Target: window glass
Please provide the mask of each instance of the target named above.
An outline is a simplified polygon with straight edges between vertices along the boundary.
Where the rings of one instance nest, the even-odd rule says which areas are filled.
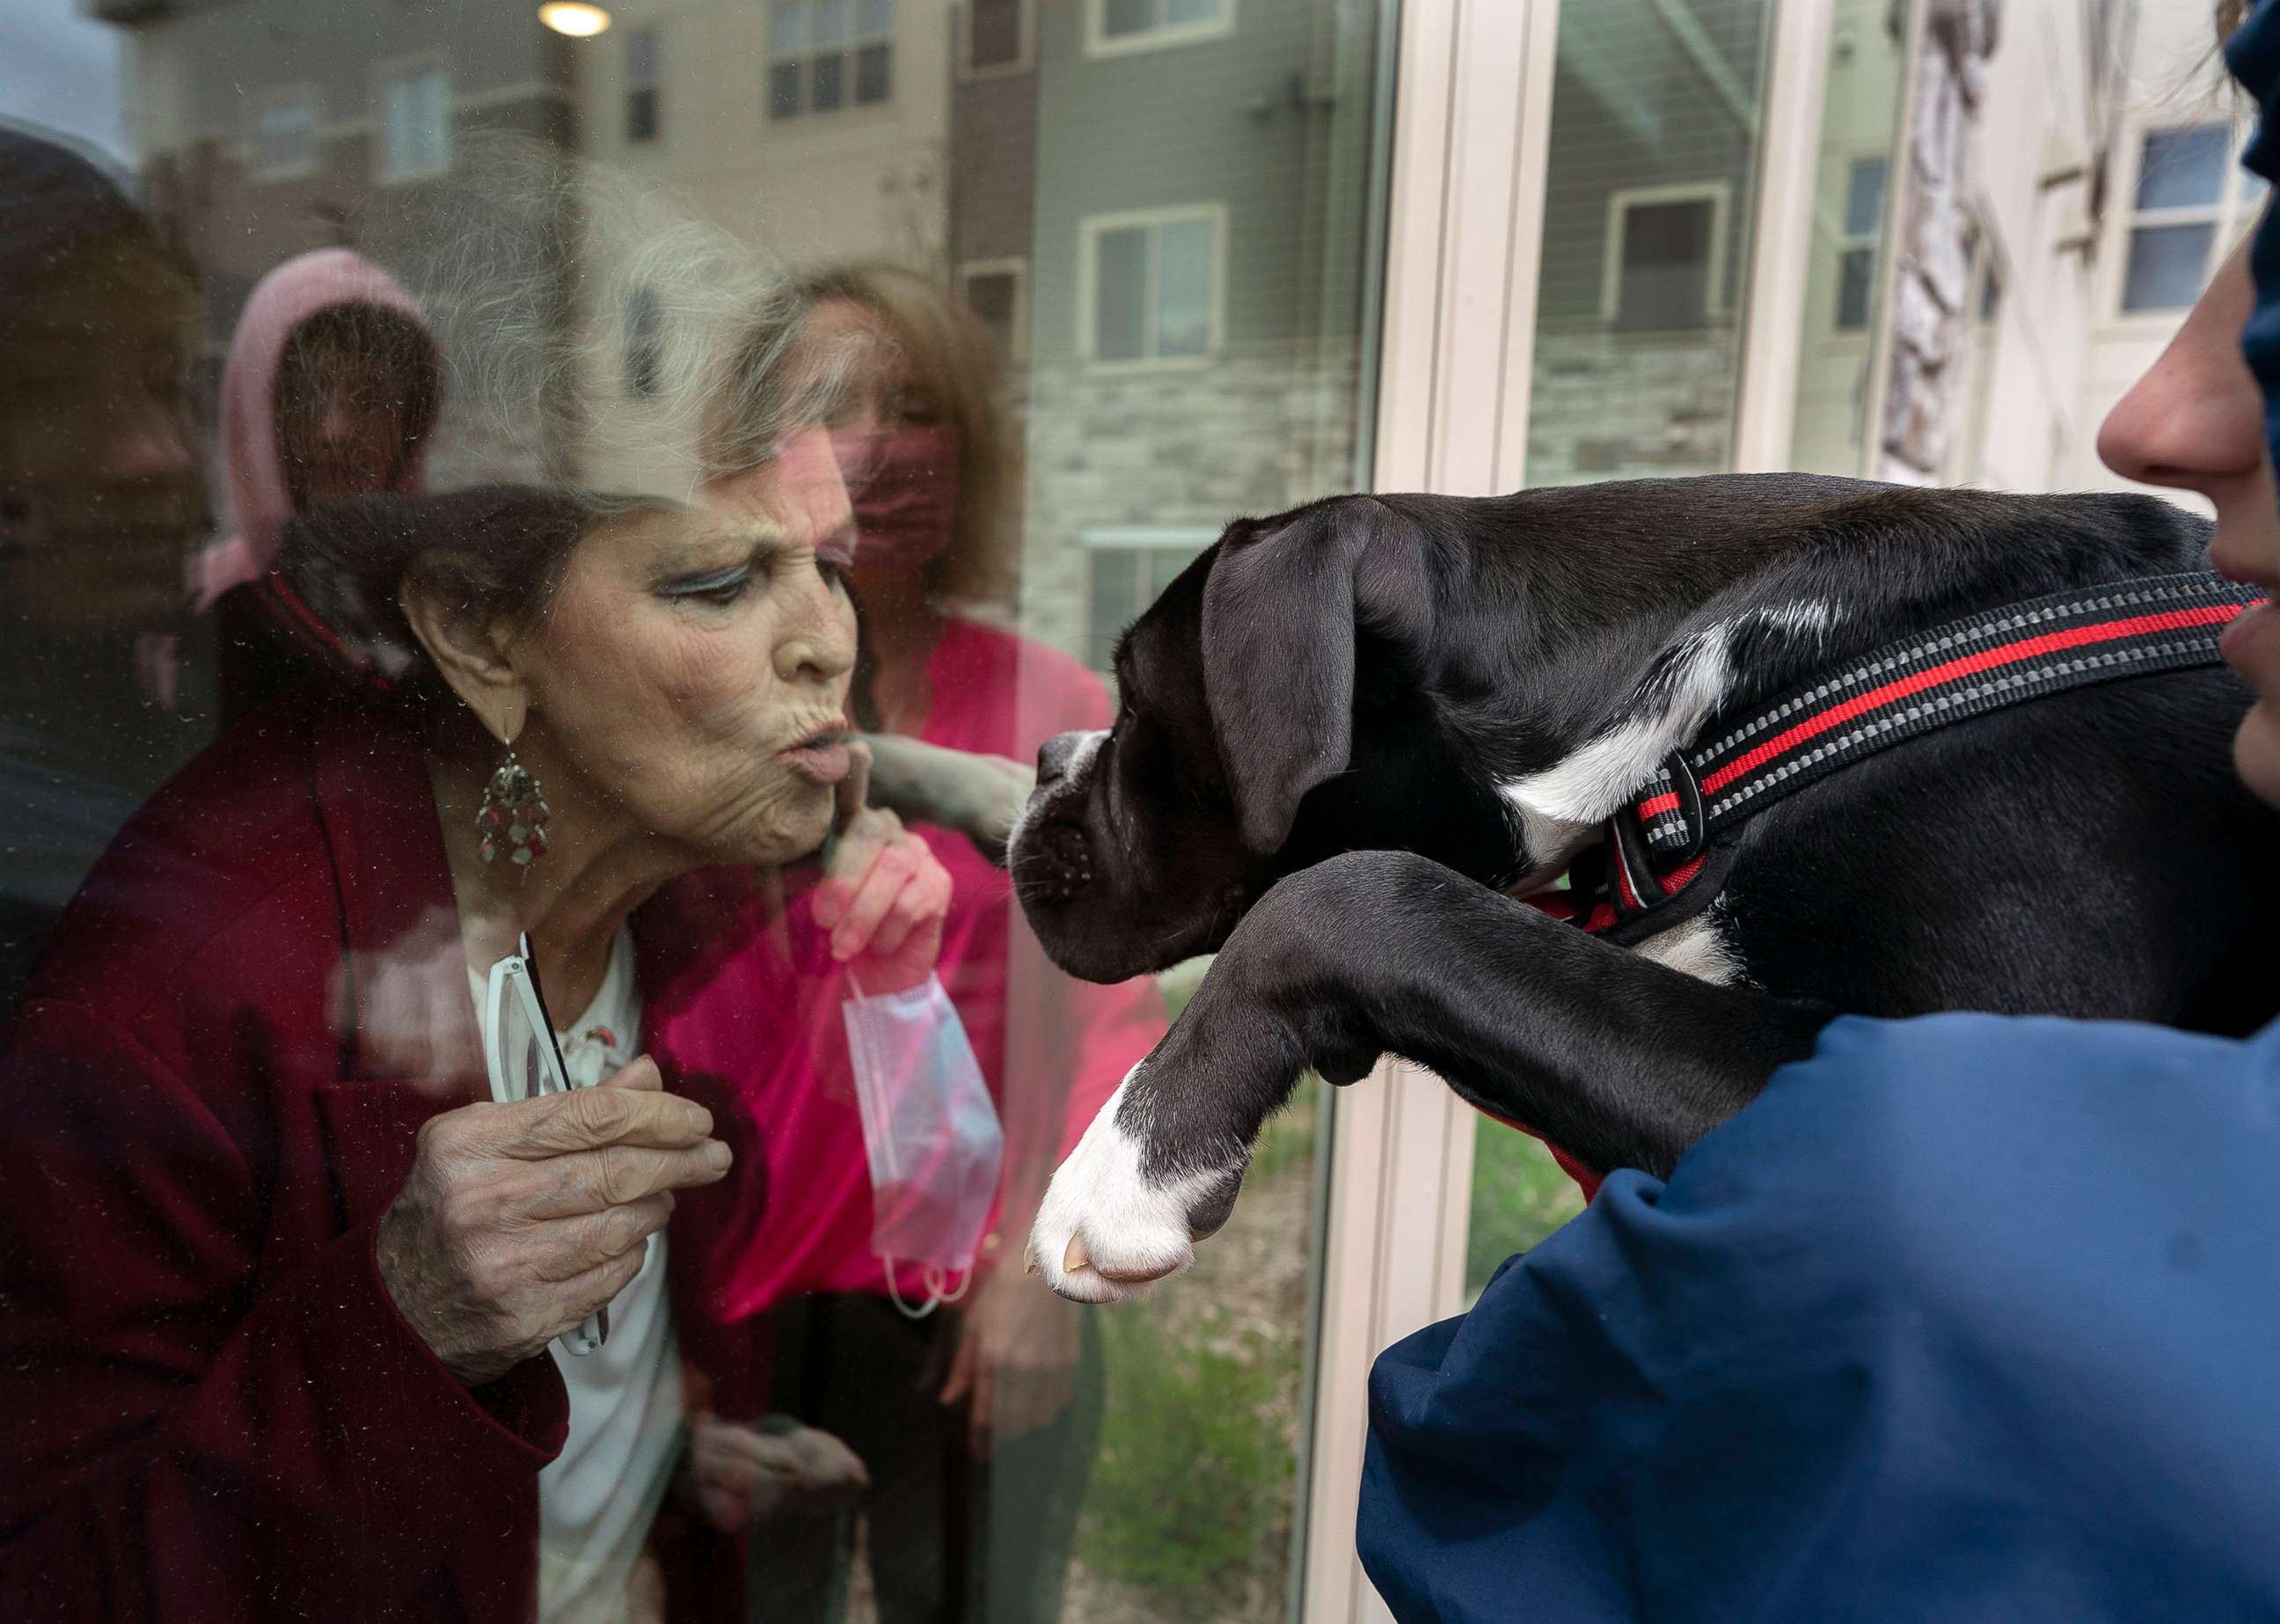
[[[1145,227],[1132,227],[1101,232],[1097,241],[1096,306],[1098,325],[1094,354],[1101,360],[1134,360],[1146,356],[1149,323],[1148,297],[1151,235]]]
[[[1021,54],[1023,0],[973,0],[968,8],[969,51],[968,65],[976,69],[1010,65],[1019,60]]]
[[[1850,237],[1872,237],[1878,233],[1884,204],[1886,160],[1880,156],[1855,160],[1851,166],[1846,192],[1845,234]]]
[[[1624,204],[1621,228],[1621,257],[1616,317],[1619,327],[1652,329],[1698,326],[1706,314],[1714,251],[1714,203],[1707,198]]]
[[[1213,221],[1205,219],[1169,222],[1161,228],[1159,239],[1159,265],[1156,330],[1156,353],[1164,357],[1202,356],[1209,347],[1216,231]]]
[[[2217,230],[2214,223],[2140,227],[2131,234],[2124,275],[2122,305],[2125,312],[2184,309],[2191,305],[2205,283]]]
[[[1387,174],[1393,0],[1067,0],[894,6],[890,0],[608,0],[606,19],[516,0],[116,5],[47,7],[101,37],[133,96],[102,166],[40,147],[67,188],[19,196],[17,91],[0,81],[0,1017],[6,1133],[57,1135],[36,1227],[0,1174],[0,1300],[49,1308],[0,1316],[0,1410],[48,1418],[0,1444],[0,1524],[66,1612],[136,1594],[154,1616],[788,1620],[1217,1620],[1308,1618],[1306,1514],[1329,1119],[1310,1082],[1264,1132],[1228,1223],[1143,1302],[1080,1312],[1022,1268],[1051,1175],[1192,996],[1225,929],[1206,878],[1165,884],[1188,929],[1059,924],[1003,858],[1044,748],[1116,725],[1115,646],[1229,522],[1367,486]],[[445,1238],[400,1197],[415,1167],[465,1194],[422,1125],[447,1112],[467,1135],[649,1059],[734,1152],[719,1184],[684,1192],[611,1297],[527,1343],[454,1343],[427,1297]],[[856,807],[858,777],[942,911],[910,934],[836,943],[884,824]],[[166,805],[96,883],[135,914],[66,912],[121,827],[157,795]],[[1064,812],[1024,827],[1032,877],[1085,837]],[[251,1457],[312,1466],[279,1498],[237,1469]],[[37,241],[71,273],[26,277],[12,245]],[[1196,630],[1174,615],[1158,656],[1178,669]],[[48,1290],[96,1267],[102,1291]]]
[[[2230,158],[2230,135],[2225,125],[2148,132],[2144,141],[2136,204],[2140,210],[2215,204],[2220,198]]]

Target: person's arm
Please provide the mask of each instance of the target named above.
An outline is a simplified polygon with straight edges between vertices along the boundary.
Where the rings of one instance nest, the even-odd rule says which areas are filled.
[[[263,1612],[273,1563],[303,1561],[367,1577],[375,1598],[412,1593],[448,1552],[510,1527],[536,1472],[558,1451],[568,1419],[564,1389],[550,1360],[535,1358],[473,1391],[453,1377],[398,1313],[374,1261],[377,1215],[298,1258],[265,1257],[266,1191],[239,1137],[255,1100],[209,1101],[127,1035],[82,1006],[36,1002],[21,1013],[0,1089],[0,1617],[236,1620]],[[294,1177],[322,1180],[324,1168],[295,1168]]]

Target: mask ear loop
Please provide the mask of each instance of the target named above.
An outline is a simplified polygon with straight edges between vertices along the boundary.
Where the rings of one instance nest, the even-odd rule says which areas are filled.
[[[921,1306],[914,1308],[899,1294],[892,1258],[882,1258],[882,1266],[886,1282],[888,1294],[897,1308],[905,1317],[913,1321],[921,1320],[934,1313],[944,1299],[934,1289],[934,1266],[928,1266],[926,1277],[930,1295],[928,1301]]]

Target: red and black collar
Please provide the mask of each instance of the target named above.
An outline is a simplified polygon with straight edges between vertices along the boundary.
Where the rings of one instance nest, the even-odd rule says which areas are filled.
[[[1883,647],[1768,704],[1714,717],[1698,743],[1672,753],[1606,825],[1599,843],[1573,866],[1568,893],[1531,899],[1589,931],[1629,945],[1706,909],[1722,889],[1741,824],[1777,800],[1868,756],[1934,729],[2068,689],[2217,663],[2222,628],[2268,595],[2207,572],[2189,572],[2079,588],[1950,621]]]

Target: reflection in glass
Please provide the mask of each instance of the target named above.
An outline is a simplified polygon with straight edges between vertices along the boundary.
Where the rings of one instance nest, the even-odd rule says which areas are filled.
[[[2230,131],[2222,124],[2151,132],[2145,138],[2136,201],[2139,210],[2215,204],[2220,198],[2230,156]]]
[[[2125,312],[2181,310],[2191,305],[2204,284],[2215,240],[2216,226],[2213,223],[2142,227],[2131,233],[2124,273],[2122,307]]]

